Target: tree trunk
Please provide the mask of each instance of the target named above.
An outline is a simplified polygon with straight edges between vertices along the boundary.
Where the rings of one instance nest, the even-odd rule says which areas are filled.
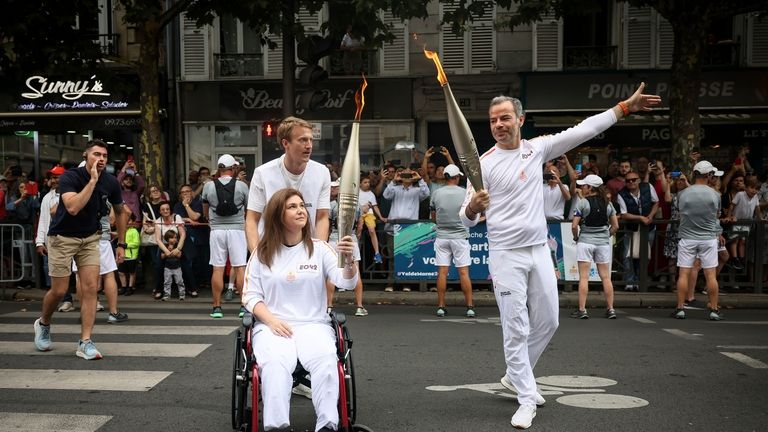
[[[148,185],[155,184],[162,188],[164,184],[163,171],[165,163],[162,128],[161,129],[160,116],[159,51],[161,32],[161,25],[155,21],[150,21],[136,27],[136,31],[141,44],[139,58],[137,66],[141,89],[140,99],[142,132],[139,141],[141,170]]]
[[[707,35],[699,17],[684,14],[671,20],[675,35],[675,42],[673,60],[671,71],[669,99],[670,115],[670,124],[672,144],[672,166],[680,169],[686,173],[690,173],[692,166],[690,154],[698,149],[700,140],[699,93],[702,49],[704,41],[702,35]]]

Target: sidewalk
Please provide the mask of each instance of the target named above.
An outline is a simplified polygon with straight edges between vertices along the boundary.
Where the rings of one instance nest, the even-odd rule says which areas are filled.
[[[437,292],[408,292],[385,292],[381,286],[364,291],[364,305],[393,305],[436,306]],[[651,292],[643,293],[616,291],[614,303],[616,308],[673,308],[676,302],[675,293],[665,292]],[[720,306],[724,308],[753,309],[768,309],[768,294],[748,294],[722,293],[719,299]],[[26,289],[6,288],[0,290],[0,301],[41,301],[46,291],[38,288]],[[494,294],[487,290],[473,292],[474,306],[496,306]],[[156,302],[147,291],[139,291],[131,296],[119,296],[119,303]],[[577,292],[562,292],[559,296],[560,308],[573,309],[577,307]],[[464,306],[464,300],[461,291],[456,290],[446,293],[446,306]],[[590,291],[586,307],[604,307],[603,294],[599,291]],[[353,292],[337,292],[336,305],[345,305],[354,303]],[[202,291],[197,299],[187,298],[186,303],[196,303],[211,304],[211,291]],[[706,302],[706,295],[697,294],[696,299]],[[178,301],[174,299],[169,306]]]

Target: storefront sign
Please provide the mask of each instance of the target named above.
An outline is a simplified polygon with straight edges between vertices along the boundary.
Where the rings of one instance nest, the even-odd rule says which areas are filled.
[[[656,94],[662,96],[662,107],[669,107],[670,71],[624,71],[626,72],[581,74],[573,73],[537,73],[525,74],[524,79],[525,96],[524,106],[527,112],[553,111],[604,110],[614,105],[618,101],[630,97],[642,81],[646,83],[645,93]],[[699,87],[699,108],[723,108],[768,107],[768,82],[765,78],[768,74],[767,70],[732,70],[728,71],[702,71]]]
[[[203,82],[185,83],[182,88],[184,121],[262,121],[266,119],[283,118],[283,86],[281,82],[263,80],[254,82]],[[412,88],[410,79],[378,78],[368,78],[369,86],[366,92],[366,109],[362,112],[363,120],[380,119],[412,119]],[[298,86],[295,91],[296,105],[295,114],[310,120],[353,120],[355,113],[354,93],[361,83],[359,79],[326,80],[316,91],[323,93],[326,97],[326,102],[318,108],[312,111],[298,108],[302,93],[311,90],[305,87]],[[200,103],[201,99],[213,103]]]
[[[135,75],[121,76],[105,75],[102,79],[100,75],[92,74],[83,79],[55,77],[36,75],[26,78],[22,83],[4,82],[0,84],[0,116],[25,114],[42,115],[49,113],[53,115],[62,113],[71,114],[84,113],[90,115],[97,113],[133,113],[139,111],[139,88],[138,79]]]

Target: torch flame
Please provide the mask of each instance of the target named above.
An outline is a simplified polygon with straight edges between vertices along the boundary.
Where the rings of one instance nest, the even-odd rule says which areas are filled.
[[[442,86],[448,85],[448,81],[444,71],[440,62],[439,56],[436,52],[427,50],[424,47],[424,53],[426,57],[432,60],[435,64],[438,72],[437,77],[438,80]]]
[[[367,86],[367,81],[363,73],[363,82],[359,90],[356,91],[355,96],[356,111],[355,116],[355,121],[359,121],[361,119],[361,115],[365,104],[364,97],[364,93]]]

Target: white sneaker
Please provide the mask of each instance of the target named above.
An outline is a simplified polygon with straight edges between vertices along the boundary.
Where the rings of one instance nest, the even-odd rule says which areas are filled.
[[[75,310],[73,303],[68,301],[63,301],[60,305],[57,310],[60,312],[69,312]]]
[[[357,307],[355,314],[355,316],[360,316],[360,317],[369,315],[368,314],[368,311],[363,307]]]
[[[388,287],[385,287],[384,291],[387,292],[393,292],[394,290],[394,288],[390,286],[386,286]]]
[[[99,302],[97,302],[97,312],[99,311],[103,311],[105,309],[103,305]]]
[[[305,397],[309,399],[312,399],[312,392],[311,388],[307,387],[308,386],[302,384],[298,384],[297,386],[292,389],[292,393],[298,395]]]
[[[518,409],[511,419],[511,423],[514,428],[521,429],[527,429],[532,425],[532,421],[536,414],[537,409],[535,405],[531,404],[522,404]]]
[[[513,384],[509,380],[505,374],[500,381],[503,386],[518,395],[518,393]],[[536,405],[539,406],[545,405],[546,401],[541,394],[537,391],[535,399]]]

